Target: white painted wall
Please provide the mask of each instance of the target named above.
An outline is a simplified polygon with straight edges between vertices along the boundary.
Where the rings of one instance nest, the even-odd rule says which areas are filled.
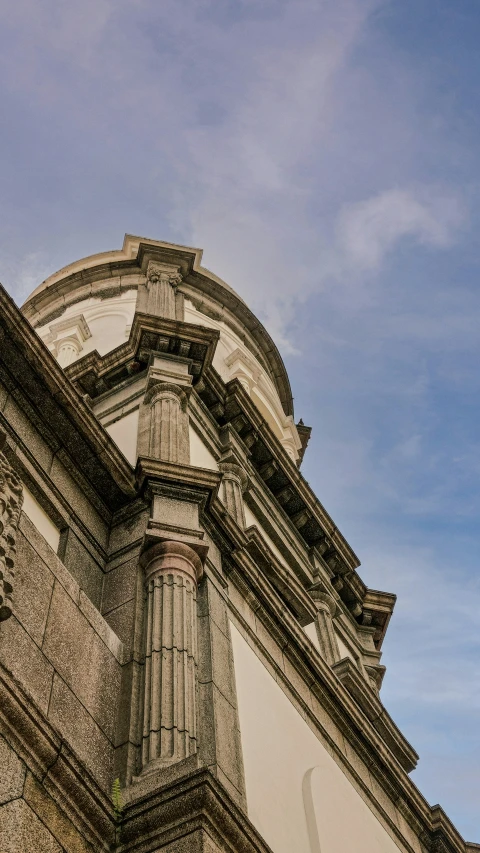
[[[341,659],[348,657],[352,660],[358,665],[358,660],[352,651],[346,644],[339,635],[336,631],[336,637],[340,655]]]
[[[198,467],[218,471],[218,464],[215,458],[190,423],[189,426],[190,448],[190,465]]]
[[[113,439],[125,457],[133,467],[136,465],[137,455],[137,440],[139,413],[138,408],[130,412],[122,418],[111,423],[105,427],[106,430]]]
[[[316,622],[312,622],[304,627],[304,631],[312,642],[316,649],[321,652],[320,644],[315,623]]]
[[[128,338],[136,307],[137,291],[133,288],[105,299],[91,297],[69,306],[60,318],[36,329],[62,366],[66,366],[96,349],[102,356],[125,342]],[[235,377],[239,379],[292,459],[296,461],[301,445],[295,425],[291,416],[285,416],[275,385],[260,364],[240,339],[225,322],[212,319],[198,311],[187,298],[185,302],[185,321],[219,330],[220,336],[213,359],[213,364],[225,382]],[[79,332],[73,335],[66,322],[69,318],[76,319],[80,318],[88,337]],[[66,338],[72,338],[68,347]]]
[[[23,511],[28,517],[39,531],[53,550],[57,553],[60,539],[60,532],[57,526],[53,522],[40,504],[27,487],[23,485]]]
[[[232,623],[231,627],[249,817],[275,853],[398,853],[399,848],[320,741],[302,718],[280,687]]]
[[[244,503],[245,518],[246,522],[246,527],[255,526],[258,528],[262,535],[262,537],[269,546],[272,551],[277,557],[282,564],[288,567],[288,563],[283,555],[277,546],[263,528],[261,523],[254,514],[248,505]]]

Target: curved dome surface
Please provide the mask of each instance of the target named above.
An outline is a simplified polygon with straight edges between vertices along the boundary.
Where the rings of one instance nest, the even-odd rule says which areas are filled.
[[[126,234],[122,249],[93,255],[66,266],[48,278],[34,290],[22,307],[23,312],[63,367],[95,350],[103,355],[127,341],[136,308],[138,288],[145,284],[148,264],[152,261],[176,267],[181,277],[178,289],[184,296],[184,318],[186,322],[217,329],[220,335],[213,363],[224,382],[238,378],[291,457],[297,459],[301,445],[293,419],[293,403],[289,380],[282,359],[270,335],[244,302],[229,285],[201,265],[202,250],[133,236]]]

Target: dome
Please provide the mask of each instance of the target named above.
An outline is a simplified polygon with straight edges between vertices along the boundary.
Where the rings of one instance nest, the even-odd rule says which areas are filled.
[[[286,451],[295,462],[299,460],[302,445],[293,419],[293,401],[288,376],[277,348],[265,328],[230,286],[201,265],[202,250],[126,235],[121,249],[93,255],[68,265],[45,280],[28,298],[21,309],[63,368],[96,351],[101,357],[128,341],[137,305],[138,289],[145,285],[149,263],[164,265],[178,276],[178,290],[183,296],[182,320],[188,323],[216,330],[219,336],[213,359],[213,366],[224,382],[238,379]]]

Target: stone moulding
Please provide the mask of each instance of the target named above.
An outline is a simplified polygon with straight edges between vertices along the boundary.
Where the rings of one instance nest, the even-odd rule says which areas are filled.
[[[82,459],[82,471],[97,493],[110,509],[115,510],[124,505],[135,496],[133,477],[131,466],[77,391],[65,378],[65,373],[34,330],[20,312],[4,289],[0,285],[0,346],[2,353],[0,373],[5,376],[5,384],[18,388],[17,402],[29,412],[34,405],[40,419],[47,442],[59,450],[64,450],[67,456],[75,447],[75,460]],[[23,403],[26,388],[28,388],[28,399]]]
[[[228,424],[234,429],[243,443],[248,457],[248,465],[254,475],[260,479],[289,518],[298,536],[317,556],[331,580],[332,585],[354,617],[361,621],[366,603],[371,626],[375,628],[375,646],[380,649],[395,601],[395,595],[368,590],[356,571],[360,562],[322,505],[258,411],[238,379],[232,380],[225,386],[212,367],[205,373],[203,383],[196,388],[200,398],[220,427],[224,429]]]
[[[13,604],[12,599],[14,574],[16,534],[23,502],[23,487],[20,479],[2,452],[0,452],[0,622],[9,618],[12,614]]]

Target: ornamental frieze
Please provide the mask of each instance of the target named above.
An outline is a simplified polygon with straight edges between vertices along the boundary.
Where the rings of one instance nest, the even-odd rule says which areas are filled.
[[[0,453],[0,622],[8,619],[12,613],[12,600],[14,568],[16,533],[23,502],[23,489],[21,481],[7,460],[3,453]]]

